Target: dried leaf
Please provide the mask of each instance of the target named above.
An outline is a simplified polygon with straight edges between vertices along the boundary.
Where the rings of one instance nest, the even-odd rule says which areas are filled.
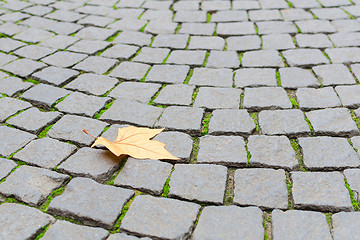
[[[165,144],[151,139],[164,130],[162,129],[136,128],[132,126],[130,127],[119,128],[118,133],[116,140],[112,142],[105,138],[101,137],[97,138],[95,142],[91,147],[98,145],[102,145],[106,147],[113,153],[117,156],[124,155],[128,155],[134,158],[145,159],[149,158],[154,159],[171,159],[176,160],[180,159],[171,154],[164,148]],[[85,128],[83,131],[88,134]]]

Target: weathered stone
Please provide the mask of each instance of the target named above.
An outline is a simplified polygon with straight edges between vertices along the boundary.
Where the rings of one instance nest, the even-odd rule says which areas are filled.
[[[161,85],[160,84],[150,83],[128,82],[124,82],[120,84],[110,92],[109,96],[118,99],[124,99],[132,101],[136,101],[144,103],[148,103],[154,95],[158,92],[161,87]]]
[[[197,225],[193,235],[193,240],[200,240],[205,239],[209,240],[222,239],[247,239],[250,235],[252,239],[257,240],[263,239],[264,231],[263,227],[262,212],[259,208],[253,207],[242,208],[235,206],[208,206],[203,209]]]
[[[184,64],[192,66],[202,66],[205,59],[206,51],[200,50],[190,50],[184,51],[186,50],[176,50],[171,52],[166,62],[166,63],[171,64],[177,64],[184,65]]]
[[[291,176],[293,183],[292,193],[296,209],[311,209],[319,211],[330,211],[334,212],[343,211],[353,211],[349,193],[344,184],[344,178],[342,174],[338,172],[292,172]]]
[[[225,45],[225,42],[223,38],[212,36],[194,36],[190,38],[189,49],[195,49],[214,50],[223,50]]]
[[[276,77],[276,73],[275,69],[269,69],[249,68],[244,68],[235,71],[235,86],[238,87],[244,88],[245,87],[255,87],[270,86],[274,87],[277,86]]]
[[[54,49],[59,49],[63,50],[67,48],[78,41],[79,41],[79,39],[75,37],[70,36],[56,35],[56,36],[43,41],[38,45],[42,46],[47,47]]]
[[[206,164],[176,164],[175,169],[172,174],[170,180],[169,184],[170,188],[169,197],[176,197],[193,201],[193,200],[201,202],[209,203],[222,204],[224,199],[225,188],[227,175],[227,168],[223,166],[214,165]]]
[[[150,70],[146,77],[145,81],[148,82],[173,83],[183,83],[185,80],[190,69],[190,67],[185,65],[154,65]]]
[[[348,184],[349,184],[350,189],[358,194],[360,190],[360,184],[359,179],[360,173],[359,169],[347,169],[343,172],[344,174],[346,179]]]
[[[93,40],[80,40],[67,49],[68,50],[74,52],[85,53],[91,55],[92,55],[103,50],[109,46],[111,45],[111,43],[103,41]]]
[[[69,180],[69,176],[57,173],[52,171],[30,166],[22,166],[17,169],[9,176],[5,179],[7,180],[0,185],[0,193],[3,195],[8,197],[13,196],[17,199],[28,204],[32,206],[37,206],[46,200],[46,198],[50,195],[52,191],[62,186],[65,182]]]
[[[27,27],[15,24],[16,23],[9,22],[5,22],[7,23],[3,23],[0,27],[0,33],[5,34],[9,36],[11,36],[27,29]],[[3,38],[1,39],[5,41],[3,42],[17,42],[21,44],[21,45],[25,45],[25,44],[21,42],[15,41],[9,38]]]
[[[169,20],[161,20],[153,19],[155,20],[150,20],[149,24],[146,26],[145,31],[153,34],[173,34],[175,31],[177,27],[177,23],[172,22],[169,18]]]
[[[40,81],[52,84],[58,86],[63,84],[67,82],[72,79],[79,74],[79,72],[71,69],[62,68],[50,66],[40,71],[33,74],[34,75],[31,76]]]
[[[360,29],[360,22],[354,19],[341,19],[337,20],[331,21],[331,24],[335,27],[338,32],[348,32],[359,31]]]
[[[257,51],[245,52],[241,62],[242,62],[242,66],[247,67],[283,67],[284,65],[283,61],[279,54],[276,50],[261,50]]]
[[[356,84],[355,80],[346,66],[341,64],[330,64],[332,65],[317,66],[313,68],[313,70],[320,80],[324,86],[337,85],[341,85]]]
[[[0,38],[0,50],[5,52],[8,53],[17,49],[21,47],[27,45],[23,43],[22,42],[13,40],[14,39],[6,38]],[[7,58],[11,57],[9,56],[11,55],[7,55],[8,56]],[[4,56],[5,56],[5,54],[1,54]],[[12,58],[15,56],[11,56]],[[1,24],[0,27],[2,26]],[[3,59],[2,62],[4,61]],[[2,63],[1,65],[3,65]]]
[[[119,216],[124,205],[133,195],[133,191],[130,190],[112,186],[99,184],[93,180],[86,178],[73,178],[67,186],[63,194],[53,199],[48,208],[48,212],[55,215],[66,217],[79,221],[90,226],[99,226],[110,230]]]
[[[230,166],[247,166],[248,162],[244,139],[239,136],[204,136],[200,138],[199,149],[197,157],[197,162],[199,163],[220,164]]]
[[[133,45],[142,46],[146,46],[150,44],[151,42],[151,38],[152,38],[151,34],[147,34],[140,32],[123,31],[119,36],[114,39],[114,43],[120,43]]]
[[[299,88],[296,92],[296,98],[298,102],[301,109],[304,110],[318,109],[325,108],[338,107],[342,106],[340,100],[332,87],[326,87],[324,88],[320,88],[316,89],[312,88]]]
[[[183,239],[188,238],[196,220],[197,215],[200,209],[200,206],[194,203],[165,198],[158,198],[147,195],[141,195],[136,197],[122,222],[120,229],[129,232],[136,233],[137,235],[144,236],[167,239]],[[143,219],[140,222],[139,219]]]
[[[35,85],[29,82],[23,82],[20,78],[14,77],[8,77],[6,78],[0,79],[0,92],[5,94],[8,96],[13,96],[28,89],[33,86]]]
[[[289,8],[291,9],[287,9],[281,10],[281,14],[283,17],[285,21],[289,21],[304,20],[313,19],[313,18],[312,14],[308,12],[303,9],[297,8]]]
[[[9,54],[1,53],[0,54],[0,66],[6,65],[7,64],[17,59],[18,58],[14,56]]]
[[[278,20],[282,20],[282,18],[279,10],[252,10],[250,11],[249,12],[249,18],[250,20],[255,22],[257,21],[261,21]]]
[[[37,43],[41,41],[45,40],[54,36],[55,36],[54,34],[44,30],[34,28],[30,28],[14,36],[14,40],[15,39],[31,43]]]
[[[350,47],[346,48],[329,48],[325,50],[325,52],[330,58],[333,64],[338,63],[348,64],[355,63],[359,63],[360,61],[360,48],[352,47],[353,48]]]
[[[77,64],[73,67],[75,69],[84,71],[88,72],[92,72],[98,74],[104,74],[117,63],[117,60],[105,58],[98,56],[91,56],[89,57]]]
[[[342,213],[337,213],[332,216],[332,224],[333,228],[332,230],[334,238],[334,240],[348,239],[352,239],[360,234],[359,229],[359,223],[360,217],[359,213],[355,212],[351,213],[340,212]]]
[[[76,33],[75,37],[82,38],[80,39],[97,40],[105,40],[116,34],[117,30],[104,28],[94,27],[90,27],[92,26],[81,29],[79,32]]]
[[[132,57],[135,56],[136,53],[139,49],[139,47],[122,44],[116,44],[116,45],[108,49],[101,54],[102,57],[113,58],[115,58],[121,60],[128,60]]]
[[[292,105],[284,89],[280,87],[261,87],[257,88],[245,88],[244,94],[244,98],[243,107],[246,108],[250,108],[255,110],[268,109],[282,109],[291,108]]]
[[[288,64],[293,67],[305,67],[312,66],[320,64],[327,64],[330,62],[329,61],[323,54],[319,49],[296,49],[292,50],[287,50],[283,52],[282,53]]]
[[[146,20],[138,19],[123,19],[125,18],[121,19],[108,25],[107,27],[111,29],[126,31],[139,31],[145,26],[147,22]]]
[[[130,62],[121,62],[119,66],[115,67],[115,69],[108,75],[110,76],[119,78],[125,80],[135,80],[140,81],[145,75],[150,67],[150,65],[140,63]]]
[[[304,69],[295,67],[292,67],[288,68],[280,68],[279,70],[281,81],[281,83],[282,87],[287,88],[291,88],[310,87],[318,87],[321,85],[320,84],[311,72],[311,71]]]
[[[74,22],[84,17],[85,16],[76,12],[65,10],[64,10],[61,9],[46,15],[45,17],[52,19],[58,20],[61,21]]]
[[[356,108],[360,107],[360,86],[356,85],[352,86],[337,86],[335,89],[336,93],[338,94],[343,105],[349,108]]]
[[[42,61],[50,65],[51,65],[59,67],[70,67],[81,61],[87,57],[87,55],[85,54],[75,53],[66,51],[61,51],[54,53],[55,54],[49,56],[42,59]]]
[[[211,18],[211,22],[232,22],[247,21],[248,19],[248,17],[245,11],[231,10],[220,10],[222,11],[218,11],[212,14]]]
[[[283,33],[293,34],[297,32],[297,28],[295,26],[293,22],[273,21],[266,21],[262,22],[257,22],[258,30],[259,34],[285,34]]]
[[[32,140],[36,138],[36,136],[32,134],[19,130],[5,126],[0,126],[0,139],[6,139],[6,141],[0,141],[0,155],[6,157],[8,157],[13,153],[19,149],[23,147]]]
[[[300,48],[322,48],[333,47],[333,45],[326,34],[297,34],[296,36],[296,40]]]
[[[156,98],[153,102],[156,106],[156,104],[163,105],[181,105],[190,106],[192,103],[192,97],[195,87],[184,84],[173,84],[164,87]]]
[[[155,63],[159,64],[163,63],[163,62],[169,53],[170,51],[169,49],[161,48],[155,48],[143,47],[140,52],[133,60],[133,61],[137,62],[150,63],[155,64]]]
[[[181,10],[176,12],[174,17],[173,21],[178,22],[206,22],[206,11],[187,11]]]
[[[11,172],[17,165],[16,163],[10,160],[5,159],[1,158],[0,161],[0,180],[1,180],[9,175]]]
[[[215,30],[215,23],[183,23],[181,26],[181,30],[180,28],[179,33],[183,34],[200,35],[204,35],[209,36],[213,35],[213,34]]]
[[[247,35],[256,34],[255,28],[253,23],[251,22],[235,22],[233,23],[218,23],[217,26],[217,34],[221,36],[240,35]]]
[[[18,59],[18,60],[11,62],[7,64],[2,67],[1,68],[6,71],[19,76],[22,77],[28,77],[34,72],[47,66],[46,64],[39,62],[34,61],[29,59]]]
[[[219,68],[238,68],[240,64],[240,61],[237,52],[233,51],[220,51],[212,50],[207,60],[206,67]]]
[[[29,45],[19,49],[14,52],[17,55],[22,57],[31,59],[35,60],[39,60],[39,59],[51,54],[55,52],[56,50],[48,48],[42,47],[35,45]]]
[[[50,26],[46,27],[48,28],[46,29],[54,32],[58,34],[62,34],[67,35],[73,34],[79,30],[83,28],[83,26],[78,24],[67,22],[56,22]]]
[[[22,101],[14,98],[4,97],[5,98],[0,98],[0,109],[1,107],[0,116],[0,122],[2,122],[12,115],[13,115],[20,111],[28,108],[31,107],[31,104],[25,101]]]
[[[262,39],[263,39],[263,49],[266,49],[283,50],[295,48],[294,42],[289,34],[270,34],[268,35],[264,35]]]
[[[249,35],[251,36],[230,37],[227,38],[227,49],[230,50],[242,51],[251,50],[259,50],[261,46],[261,40],[258,36],[254,35]]]
[[[204,107],[208,109],[226,108],[237,109],[240,107],[240,96],[242,92],[243,91],[239,89],[227,88],[222,88],[204,87],[200,87],[199,91],[195,100],[194,107]]]
[[[189,37],[189,35],[187,34],[179,34],[173,35],[175,34],[160,34],[155,37],[153,42],[152,47],[167,47],[173,49],[184,49],[186,48]]]
[[[323,20],[311,19],[313,20],[309,20],[297,21],[295,22],[296,24],[299,28],[302,33],[332,33],[336,31],[336,29],[332,26],[328,20]]]
[[[93,16],[91,15],[86,17],[81,19],[82,20],[77,21],[77,23],[85,25],[89,25],[99,27],[106,27],[106,26],[114,21],[114,19],[112,18],[100,16]]]

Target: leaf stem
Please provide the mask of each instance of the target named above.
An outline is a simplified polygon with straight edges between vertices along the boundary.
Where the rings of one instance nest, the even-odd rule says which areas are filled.
[[[98,139],[89,133],[88,132],[86,129],[83,129],[83,132],[92,137],[96,139]]]

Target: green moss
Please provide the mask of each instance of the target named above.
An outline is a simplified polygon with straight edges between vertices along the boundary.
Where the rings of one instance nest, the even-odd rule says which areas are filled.
[[[325,51],[323,51],[323,55],[329,60],[330,64],[332,64],[332,62],[330,58]]]
[[[359,210],[360,203],[359,200],[359,194],[360,193],[356,192],[356,196],[354,196],[354,192],[350,187],[350,186],[345,178],[345,187],[348,189],[352,204],[353,207],[355,211]]]
[[[242,60],[244,53],[242,52],[238,54],[238,57],[241,64],[242,64]]]
[[[189,163],[193,164],[197,163],[197,156],[199,148],[199,138],[195,137],[193,139],[193,146],[191,156]]]
[[[240,109],[243,109],[244,93],[244,92],[243,90],[240,96]]]
[[[192,104],[194,104],[196,98],[199,91],[199,88],[198,87],[196,88],[195,89],[192,96]]]
[[[171,52],[169,52],[167,56],[165,58],[162,63],[163,65],[167,63],[166,62],[169,57]]]
[[[333,229],[332,218],[332,213],[328,212],[330,213],[325,213],[326,218],[328,225],[331,231]]]
[[[295,97],[290,97],[292,96],[289,97],[291,104],[292,102],[293,108],[298,109],[299,109],[299,105]]]
[[[94,116],[95,119],[99,119],[101,115],[111,107],[114,102],[114,100],[106,104],[102,110],[101,110],[96,114]]]
[[[277,86],[281,87],[281,81],[280,74],[277,70],[276,74]]]
[[[268,240],[271,239],[271,228],[270,230],[271,222],[271,215],[268,213],[264,212],[263,215],[263,219],[264,235],[264,240]]]
[[[146,27],[149,23],[149,20],[140,30],[140,32],[144,32]]]
[[[205,22],[210,23],[211,21],[211,15],[208,11],[207,16],[207,21]]]
[[[47,212],[47,210],[51,201],[57,196],[61,195],[65,190],[65,187],[63,186],[59,188],[54,190],[51,194],[51,195],[47,197],[46,201],[39,207],[40,210],[44,212]]]
[[[208,59],[210,53],[208,52],[206,52],[206,54],[205,59],[203,63],[203,67],[205,67],[207,63]]]
[[[39,133],[38,138],[42,138],[46,137],[46,136],[48,132],[52,127],[54,124],[50,125],[44,129],[44,130]]]
[[[161,196],[167,198],[168,198],[169,193],[170,189],[170,187],[169,182],[172,174],[174,170],[174,167],[173,167],[169,176],[167,179],[163,189],[163,192]]]
[[[299,145],[296,140],[297,139],[291,139],[290,142],[292,147],[295,152],[297,160],[298,160],[298,164],[301,171],[306,171],[306,169],[303,163],[303,156]]]
[[[48,229],[51,225],[52,224],[50,224],[46,226],[41,229],[41,233],[39,235],[38,234],[34,240],[38,240],[42,238]]]
[[[154,66],[150,66],[150,67],[147,71],[143,77],[140,82],[145,82],[145,80],[148,74],[152,68]]]
[[[70,95],[71,94],[67,94],[67,95],[57,100],[54,105],[55,106],[59,103],[63,101],[64,99]],[[54,111],[57,109],[53,108],[51,109]]]
[[[256,129],[254,129],[258,132],[260,129],[259,123],[258,120],[258,113],[251,113],[250,115],[253,119],[256,126]]]
[[[292,189],[293,185],[290,179],[290,176],[288,172],[286,172],[286,181],[288,193],[288,208],[289,210],[293,210],[294,209],[294,205],[292,199]]]
[[[179,34],[178,33],[181,27],[181,24],[177,24],[177,26],[175,30],[175,34]]]
[[[212,113],[208,112],[207,113],[206,112],[202,122],[201,135],[203,136],[208,134],[208,131],[210,119],[212,117]]]
[[[191,69],[190,70],[184,82],[184,84],[188,84],[192,75],[193,75],[193,71],[195,70]]]
[[[245,147],[247,153],[248,167],[251,167],[251,158],[252,156],[248,149],[247,143],[248,145],[248,140],[245,140],[245,144],[246,142]]]
[[[128,158],[126,157],[124,157],[121,163],[119,170],[114,173],[106,182],[105,184],[110,185],[114,185],[114,182],[119,173],[120,173],[126,164]]]
[[[29,78],[29,79],[24,80],[27,82],[30,82],[36,85],[41,83],[40,82],[40,81]]]
[[[113,42],[116,37],[121,33],[121,31],[119,32],[114,35],[110,37],[105,41],[109,42]]]
[[[354,111],[351,111],[351,115],[353,120],[354,120],[358,128],[359,130],[360,128],[360,122],[359,117],[358,119]]]
[[[314,136],[315,133],[313,128],[308,118],[306,116],[305,118],[306,122],[307,122],[311,132],[311,136]]]

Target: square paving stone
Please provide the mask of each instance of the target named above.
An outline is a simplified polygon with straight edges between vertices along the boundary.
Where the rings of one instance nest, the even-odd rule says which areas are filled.
[[[330,37],[331,41],[333,42],[336,47],[347,47],[360,46],[360,35],[357,33],[352,33],[342,32],[338,32],[340,33],[331,34]]]
[[[296,40],[300,48],[322,48],[333,47],[333,43],[329,40],[328,36],[324,34],[297,34],[296,36]]]
[[[59,67],[70,67],[81,61],[87,57],[87,55],[85,54],[75,53],[66,51],[59,51],[61,52],[57,52],[52,55],[49,56],[42,59],[42,61],[50,65],[51,65]]]
[[[21,77],[28,77],[34,72],[47,66],[46,64],[39,62],[34,61],[29,59],[18,59],[18,60],[11,62],[7,64],[0,68],[15,75],[17,75]]]
[[[98,226],[110,230],[121,213],[122,209],[125,204],[134,194],[132,190],[125,189],[118,187],[100,184],[88,178],[73,178],[67,186],[63,194],[53,199],[49,206],[48,212],[52,214],[73,219],[89,226]]]
[[[254,35],[249,35],[251,36],[232,37],[228,37],[226,40],[227,44],[227,49],[230,50],[242,51],[251,50],[259,50],[261,47],[261,40],[258,36]]]
[[[321,64],[327,64],[330,62],[329,61],[319,49],[295,49],[293,50],[287,50],[283,52],[282,53],[288,64],[293,67],[307,67],[316,65]]]
[[[27,27],[25,26],[20,25],[10,22],[6,22],[1,25],[0,26],[0,33],[10,36],[14,36],[13,35],[21,32],[27,29]],[[26,44],[18,41],[15,41],[9,38],[3,38],[2,41],[7,42],[17,42],[22,44],[20,45],[24,45]]]
[[[169,49],[159,48],[155,48],[143,47],[140,52],[140,53],[132,60],[136,62],[151,63],[155,64],[156,63],[160,64],[163,63],[164,59],[166,58],[170,51]]]
[[[192,36],[190,40],[189,47],[189,49],[195,49],[214,50],[223,50],[225,46],[225,42],[223,38],[215,36]]]
[[[108,25],[108,28],[113,29],[127,31],[139,31],[145,26],[147,22],[146,20],[136,19],[123,19],[125,18],[121,19]]]
[[[190,233],[196,220],[196,218],[200,209],[200,206],[194,203],[165,198],[158,198],[147,195],[140,195],[135,198],[124,218],[121,225],[121,230],[132,233],[136,233],[136,235],[167,239],[183,239],[190,237]]]
[[[325,214],[319,212],[303,211],[298,210],[282,211],[277,209],[272,212],[272,226],[273,230],[272,234],[274,239],[289,239],[287,240],[305,239],[309,238],[312,239],[317,239],[330,240],[332,239],[327,222]],[[302,230],[306,228],[306,231]]]
[[[336,29],[332,26],[328,20],[321,20],[313,19],[311,20],[307,20],[297,21],[295,22],[296,24],[299,28],[302,33],[331,33],[336,32]]]
[[[169,132],[162,132],[154,138],[152,139],[162,142],[166,144],[165,149],[167,150],[175,156],[182,159],[182,160],[189,161],[191,156],[192,151],[193,139],[187,134],[180,132],[176,132],[173,131]]]
[[[255,136],[253,135],[248,138],[247,146],[251,156],[250,162],[251,166],[264,167],[272,167],[289,169],[293,169],[298,166],[298,162],[297,158],[288,138],[284,136]]]
[[[288,205],[288,193],[286,184],[286,180],[285,171],[281,169],[280,170],[268,169],[258,169],[240,169],[235,171],[234,182],[235,186],[234,193],[234,203],[238,205],[248,206],[253,205],[272,209],[274,208],[287,209]]]
[[[254,9],[260,9],[260,6],[258,2],[250,0],[249,1],[239,0],[235,0],[233,3],[233,9],[249,10]]]
[[[329,137],[325,136],[323,137],[299,138],[298,140],[303,152],[303,161],[306,168],[313,170],[328,170],[341,169],[351,167],[359,167],[360,163],[359,157],[356,153],[352,147],[345,138],[341,138]]]
[[[201,122],[204,114],[204,110],[200,108],[186,107],[175,106],[171,106],[166,108],[163,113],[160,119],[156,122],[155,127],[164,127],[168,130],[178,130],[186,132],[190,134],[200,134],[201,128]]]
[[[284,67],[284,64],[282,59],[279,54],[276,50],[261,50],[257,51],[245,52],[243,57],[241,61],[243,67]]]
[[[315,133],[320,135],[343,136],[351,136],[359,134],[359,130],[356,125],[354,121],[352,120],[351,115],[349,110],[345,108],[335,108],[333,109],[329,109],[317,110],[311,111],[306,113],[306,115],[314,129]]]
[[[68,50],[74,52],[85,53],[91,55],[92,55],[103,50],[108,47],[111,43],[103,41],[91,40],[80,40],[67,49]]]
[[[205,59],[206,51],[200,50],[175,50],[170,53],[170,55],[167,60],[166,63],[171,64],[185,65],[194,66],[202,66]]]
[[[217,35],[223,36],[242,35],[247,35],[256,34],[254,23],[250,22],[234,22],[230,23],[218,23],[217,26]]]
[[[302,87],[318,87],[321,85],[320,84],[313,74],[308,70],[296,67],[290,67],[288,68],[280,68],[279,70],[281,81],[281,83],[282,87],[287,88],[294,89]]]
[[[59,49],[63,50],[67,48],[76,42],[80,40],[79,39],[74,37],[61,35],[56,35],[56,36],[43,41],[38,45],[42,46],[55,49]]]
[[[42,238],[44,240],[59,240],[66,239],[73,240],[71,239],[94,240],[102,240],[106,238],[109,234],[106,230],[100,228],[96,228],[80,225],[74,224],[63,220],[59,220],[49,228],[46,232]]]
[[[35,45],[30,45],[23,47],[15,51],[14,54],[19,56],[22,57],[31,59],[35,60],[38,60],[42,58],[55,52],[56,50],[48,48]]]
[[[224,88],[202,87],[199,90],[199,91],[195,100],[194,107],[201,107],[205,108],[210,109],[224,108],[239,109],[240,105],[240,96],[242,92],[242,89]]]
[[[173,21],[176,22],[206,22],[207,18],[206,13],[206,11],[192,11],[180,10],[176,12]]]
[[[207,164],[176,164],[175,169],[172,174],[170,180],[169,184],[170,188],[169,197],[175,197],[192,201],[196,201],[208,203],[221,204],[223,203],[226,184],[227,174],[227,168],[223,166]]]
[[[81,62],[77,64],[73,67],[74,69],[81,70],[87,72],[92,72],[98,74],[103,74],[105,73],[117,63],[117,60],[105,58],[98,56],[90,56]]]
[[[136,101],[144,103],[148,103],[154,95],[158,92],[161,87],[161,84],[150,83],[134,82],[125,82],[121,83],[110,92],[109,96],[118,99],[124,99],[132,101]]]
[[[257,21],[261,21],[278,20],[282,20],[282,18],[279,10],[252,10],[250,11],[249,12],[249,18],[250,20],[255,22]]]
[[[301,110],[295,109],[288,110],[277,110],[273,111],[267,110],[259,112],[259,123],[262,133],[268,135],[277,135],[298,136],[307,136],[311,133],[308,125],[305,119],[304,114]]]
[[[319,109],[323,108],[340,107],[341,103],[339,98],[332,87],[326,87],[322,88],[316,88],[318,89],[310,88],[301,88],[297,89],[296,94],[296,98],[299,104],[300,108],[300,109],[304,110]]]
[[[153,102],[156,106],[156,104],[163,105],[181,105],[190,106],[192,103],[192,97],[195,87],[196,86],[191,86],[184,84],[171,84],[173,85],[168,85],[163,88],[160,92],[159,94]]]
[[[22,166],[15,170],[12,174],[5,179],[7,180],[0,185],[0,193],[5,196],[9,197],[13,197],[32,206],[37,206],[43,203],[53,190],[57,189],[70,179],[69,176],[52,171],[40,168],[29,166]]]
[[[227,69],[221,68],[223,69],[202,68],[195,68],[189,82],[189,84],[193,85],[202,86],[207,86],[228,87],[232,87],[233,83],[233,73],[231,69]]]
[[[351,190],[359,192],[360,190],[360,183],[359,179],[360,175],[360,170],[358,169],[347,169],[343,172]]]
[[[259,34],[282,34],[286,33],[291,34],[297,33],[297,29],[294,24],[293,22],[273,21],[266,21],[262,22],[257,22],[258,30]]]
[[[199,163],[220,164],[228,166],[247,166],[248,162],[244,139],[239,136],[204,136],[200,138],[199,149],[197,157],[197,162]]]
[[[237,52],[233,51],[220,51],[212,50],[207,60],[206,67],[219,68],[238,68],[240,64],[240,61]]]
[[[4,52],[8,53],[17,49],[21,47],[26,45],[25,43],[8,38],[0,38],[0,50]],[[3,25],[0,25],[0,29],[1,27]]]
[[[82,132],[83,129],[87,129],[87,131],[97,138],[108,124],[98,120],[79,116],[71,115],[65,115],[50,129],[47,136],[58,139],[66,141],[73,141],[81,145],[89,145],[95,141],[95,139],[88,135]]]
[[[26,28],[29,33],[31,30],[32,29],[41,29],[42,33],[41,31],[40,34],[45,36],[48,35],[50,36],[46,38],[45,39],[48,39],[56,35],[49,35],[49,32],[42,30],[48,30],[46,29],[52,26],[52,25],[56,23],[56,21],[54,20],[36,16],[33,16],[21,22],[22,26],[23,25],[29,26],[31,28]],[[43,41],[44,39],[38,39],[38,41]],[[31,41],[31,37],[27,40]],[[25,37],[26,39],[26,36],[22,36]]]
[[[107,111],[101,115],[100,119],[113,123],[121,123],[132,124],[140,126],[152,127],[158,118],[159,118],[163,111],[163,108],[151,106],[147,104],[127,100],[123,99],[117,99]]]
[[[235,71],[235,79],[234,77],[236,87],[244,88],[245,87],[255,87],[270,86],[274,87],[277,86],[276,75],[276,70],[274,69],[248,68],[243,68],[245,69],[240,69]]]
[[[81,29],[79,32],[76,33],[75,37],[82,38],[80,39],[95,40],[103,40],[103,41],[116,34],[117,30],[111,29],[102,28],[96,27],[90,27],[92,26]]]
[[[283,88],[279,87],[262,87],[258,88],[245,88],[244,94],[244,98],[243,107],[255,110],[270,109],[282,109],[291,108],[292,105],[288,97],[286,92]]]
[[[119,186],[138,189],[141,191],[149,192],[156,195],[160,195],[161,194],[167,179],[170,175],[172,168],[172,164],[163,162],[156,160],[144,160],[129,158],[126,163],[124,167],[116,178],[114,182],[114,186]]]
[[[28,108],[31,107],[31,104],[25,101],[22,101],[14,98],[6,97],[2,97],[4,98],[0,98],[0,109],[1,107],[0,115],[0,122],[2,122],[12,115],[20,111]]]
[[[16,153],[13,158],[29,164],[49,169],[51,170],[64,160],[76,150],[75,146],[70,144],[61,142],[57,140],[50,138],[47,137],[35,140],[34,140],[25,146],[25,148]]]
[[[100,16],[96,16],[90,15],[76,22],[83,25],[90,25],[98,27],[105,27],[114,21],[115,19],[107,17]]]
[[[173,49],[185,49],[185,46],[186,48],[189,37],[189,35],[187,34],[178,34],[174,35],[170,34],[158,34],[154,39],[153,44],[152,42],[152,47],[165,47]]]
[[[75,177],[84,177],[93,178],[94,180],[102,182],[107,180],[112,174],[120,168],[121,161],[122,159],[116,156],[107,150],[95,149],[85,147],[80,149],[73,155],[69,157],[66,161],[61,163],[57,168],[60,172],[64,172],[71,175]]]
[[[340,172],[292,172],[291,176],[293,183],[292,193],[296,209],[311,209],[319,211],[329,211],[333,212],[344,211],[353,211],[349,193],[345,186],[344,177]]]
[[[185,80],[190,69],[190,67],[185,65],[154,65],[150,70],[146,77],[145,81],[148,82],[173,83],[183,83]]]
[[[116,45],[108,49],[101,54],[102,57],[113,58],[115,58],[121,60],[128,60],[132,57],[135,56],[136,53],[139,49],[139,47],[122,44],[116,44]]]
[[[0,180],[1,180],[9,175],[13,169],[17,166],[17,164],[11,160],[0,158]]]
[[[359,213],[355,212],[354,213],[350,213],[340,212],[342,213],[337,213],[332,216],[332,223],[333,227],[332,232],[333,232],[334,240],[348,239],[352,239],[360,234],[359,227],[360,227],[359,223],[360,217]]]
[[[253,207],[242,208],[235,206],[208,206],[203,209],[197,225],[193,235],[193,239],[196,240],[234,239],[245,239],[250,236],[255,240],[262,240],[264,234],[262,212],[259,208]]]
[[[109,75],[109,76],[116,77],[123,80],[133,80],[140,81],[145,75],[150,67],[150,65],[140,63],[132,62],[121,62],[118,66],[114,68],[114,69]]]
[[[349,70],[345,65],[339,64],[333,64],[329,65],[319,66],[313,67],[313,70],[318,77],[324,86],[339,85],[357,84],[356,83],[356,82]]]
[[[30,108],[12,118],[11,118],[6,122],[9,124],[31,133],[38,134],[45,127],[49,125],[59,119],[62,115],[61,113],[55,112],[43,112],[36,108]],[[28,120],[31,119],[31,121]]]
[[[58,86],[63,84],[69,81],[79,74],[79,72],[74,70],[70,69],[63,68],[50,66],[50,67],[45,68],[40,71],[33,74],[32,77],[40,81]]]
[[[150,45],[152,36],[151,34],[147,34],[140,32],[123,31],[123,32],[119,34],[119,36],[115,38],[113,42],[116,43],[120,43],[133,45],[142,46],[146,46]]]
[[[38,105],[41,107],[47,108],[51,108],[56,102],[58,99],[62,98],[71,93],[70,91],[63,89],[44,84],[38,84],[25,92],[25,93],[21,95],[21,98],[25,99],[31,102],[36,105]]]
[[[16,129],[5,126],[0,126],[0,139],[6,139],[6,141],[0,141],[0,155],[6,157],[8,157],[13,153],[19,149],[23,147],[32,140],[36,138],[36,136],[32,134]]]
[[[183,34],[200,35],[204,35],[209,36],[213,35],[213,34],[215,30],[215,23],[182,23],[180,28],[179,33]]]
[[[325,52],[330,58],[333,64],[334,63],[345,63],[343,64],[359,63],[360,61],[360,48],[352,47],[348,47],[350,48],[332,48],[334,49],[329,48],[325,50]]]
[[[321,9],[311,9],[311,12],[319,19],[330,19],[328,20],[337,19],[345,19],[350,17],[341,9],[337,8],[323,8]]]
[[[101,110],[111,99],[106,97],[99,97],[85,94],[77,92],[73,92],[62,101],[55,106],[55,108],[62,112],[73,114],[78,114],[80,115],[92,117],[93,116]]]
[[[8,96],[16,96],[17,94],[26,90],[33,86],[34,86],[34,84],[29,82],[23,82],[20,78],[14,77],[8,77],[6,78],[0,79],[0,93],[6,94]]]
[[[34,28],[30,28],[14,36],[14,39],[31,43],[37,43],[41,41],[45,40],[54,36],[56,36],[52,33],[44,30]]]
[[[331,24],[335,27],[338,32],[348,32],[359,31],[360,29],[360,22],[354,19],[338,19],[340,20],[335,20],[331,21]]]
[[[78,24],[67,22],[56,22],[55,24],[51,24],[53,25],[47,27],[47,31],[48,30],[52,31],[58,34],[69,35],[74,33],[83,28],[83,26]]]
[[[9,54],[1,53],[0,54],[0,66],[3,66],[17,59],[18,58]]]
[[[5,239],[30,239],[35,238],[44,226],[45,227],[56,220],[50,215],[46,214],[39,210],[34,208],[19,204],[11,203],[5,203],[0,206],[0,215],[2,216],[0,220],[0,227],[1,237]]]
[[[61,21],[74,22],[84,17],[85,16],[76,12],[65,10],[64,10],[61,9],[46,15],[45,17],[52,19],[58,20]]]
[[[153,20],[150,20],[148,25],[146,26],[145,31],[145,32],[155,34],[173,34],[175,31],[178,25],[178,24],[166,19],[161,20],[155,19],[151,19]]]
[[[263,43],[263,49],[267,49],[282,50],[295,48],[294,42],[289,34],[268,34],[270,35],[265,35],[262,37]]]

